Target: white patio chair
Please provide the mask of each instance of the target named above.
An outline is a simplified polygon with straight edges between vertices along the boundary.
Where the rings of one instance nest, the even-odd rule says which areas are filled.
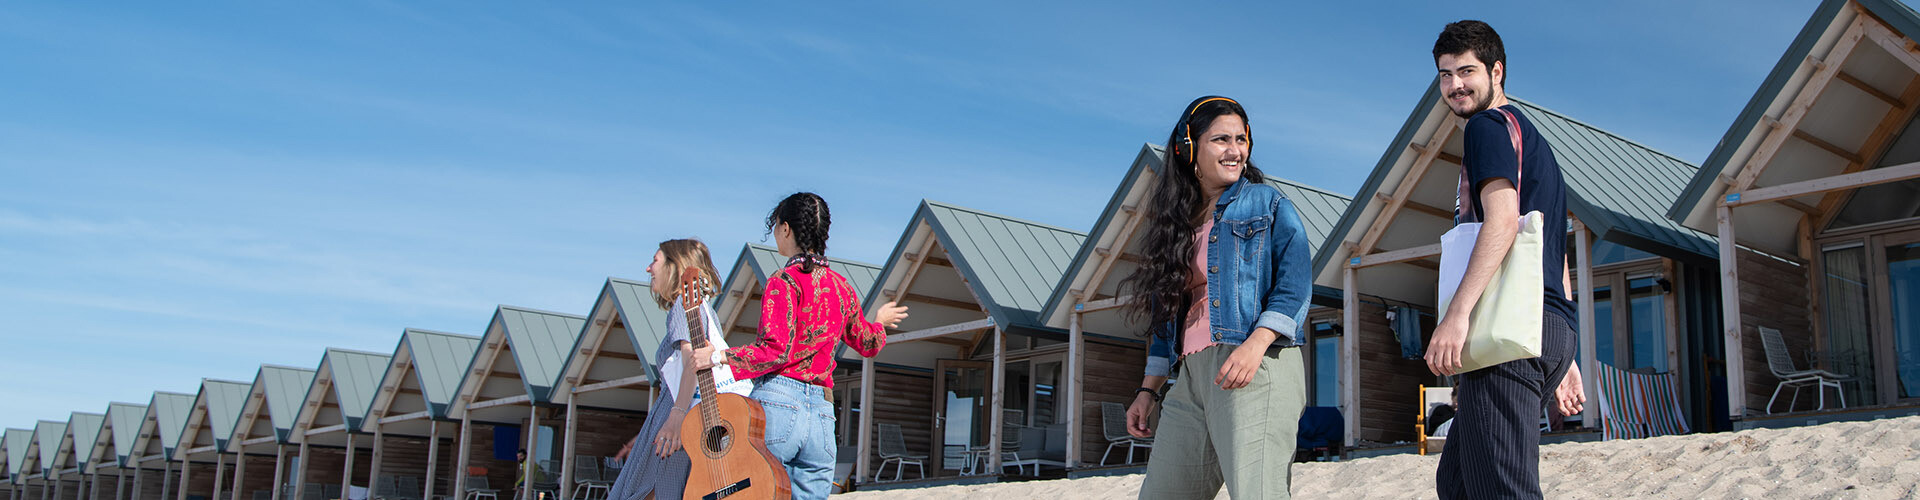
[[[1757,328],[1761,334],[1764,348],[1767,356],[1769,369],[1779,382],[1767,406],[1767,412],[1772,415],[1774,404],[1781,389],[1794,388],[1793,396],[1789,405],[1790,412],[1797,402],[1798,392],[1801,387],[1814,386],[1818,392],[1819,404],[1816,410],[1824,409],[1825,399],[1825,388],[1832,387],[1840,397],[1840,408],[1845,408],[1846,404],[1840,383],[1856,380],[1853,377],[1817,369],[1802,369],[1796,366],[1779,330],[1762,326]]]
[[[896,475],[894,482],[903,479],[903,470],[905,465],[915,465],[918,469],[923,480],[925,478],[924,463],[927,455],[911,455],[907,452],[900,426],[896,424],[883,424],[877,425],[880,434],[878,455],[882,460],[879,466],[874,470],[874,481],[879,481],[880,474],[886,464],[892,461],[896,466]]]
[[[1126,428],[1125,406],[1115,402],[1102,402],[1101,406],[1102,410],[1102,432],[1104,436],[1110,443],[1100,462],[1103,466],[1107,464],[1108,457],[1116,447],[1126,446],[1127,452],[1126,464],[1134,463],[1134,450],[1138,448],[1145,448],[1151,450],[1153,443],[1153,438],[1141,438],[1131,435]]]

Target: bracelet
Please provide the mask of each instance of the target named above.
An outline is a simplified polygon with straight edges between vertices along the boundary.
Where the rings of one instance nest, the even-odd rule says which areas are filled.
[[[1162,395],[1155,390],[1150,388],[1143,388],[1136,388],[1136,393],[1145,393],[1149,395],[1151,400],[1158,402],[1162,400]]]

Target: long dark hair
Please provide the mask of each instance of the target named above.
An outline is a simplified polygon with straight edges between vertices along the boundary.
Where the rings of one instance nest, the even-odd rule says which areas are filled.
[[[1131,320],[1147,320],[1154,324],[1174,321],[1187,306],[1186,288],[1191,277],[1191,266],[1196,250],[1192,234],[1210,214],[1211,207],[1207,206],[1195,170],[1192,136],[1204,133],[1218,117],[1233,114],[1250,123],[1243,107],[1231,99],[1208,96],[1197,99],[1187,107],[1170,135],[1164,163],[1149,199],[1148,218],[1141,244],[1144,259],[1140,266],[1119,284],[1123,295],[1131,293],[1133,297],[1126,310]],[[1264,182],[1264,174],[1249,159],[1244,162],[1241,178],[1254,183]]]
[[[799,192],[786,197],[766,217],[766,230],[770,234],[774,227],[781,223],[787,224],[793,233],[795,241],[801,256],[811,256],[823,259],[831,220],[827,203],[818,195],[808,192]],[[808,273],[813,271],[815,259],[802,259],[802,271]]]

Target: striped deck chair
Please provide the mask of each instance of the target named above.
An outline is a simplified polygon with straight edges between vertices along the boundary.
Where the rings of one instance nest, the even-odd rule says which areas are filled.
[[[1677,377],[1671,373],[1648,375],[1624,371],[1604,363],[1598,363],[1598,376],[1602,431],[1604,440],[1641,438],[1664,435],[1684,434],[1689,432],[1678,400]]]

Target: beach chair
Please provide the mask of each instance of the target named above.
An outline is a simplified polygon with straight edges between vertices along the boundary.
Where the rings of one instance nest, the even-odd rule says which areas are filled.
[[[576,455],[573,470],[573,478],[574,486],[569,498],[575,500],[586,500],[591,499],[596,491],[602,492],[603,496],[610,494],[611,481],[603,477],[599,461],[595,457],[583,455]]]
[[[483,498],[493,500],[498,500],[497,494],[499,490],[490,487],[487,477],[483,475],[467,477],[463,489],[464,493],[463,500],[478,500]]]
[[[1677,376],[1671,373],[1642,374],[1623,370],[1600,362],[1596,367],[1603,440],[1628,439],[1666,435],[1683,434],[1690,432],[1682,412],[1678,396]]]
[[[1428,387],[1420,384],[1418,393],[1420,401],[1416,418],[1415,431],[1418,454],[1425,455],[1443,448],[1446,440],[1446,436],[1428,436],[1428,427],[1427,416],[1431,414],[1433,410],[1441,405],[1451,404],[1454,387]]]
[[[1123,446],[1127,448],[1126,464],[1134,463],[1134,450],[1140,448],[1151,450],[1153,443],[1153,438],[1141,438],[1131,435],[1126,428],[1125,406],[1116,402],[1101,402],[1102,414],[1102,432],[1109,445],[1100,462],[1102,466],[1107,465],[1108,456],[1112,454],[1114,448]]]
[[[892,461],[896,466],[896,476],[894,481],[902,480],[904,465],[915,465],[920,472],[921,478],[925,479],[924,466],[926,455],[908,455],[904,442],[904,438],[899,425],[882,423],[877,425],[880,435],[878,445],[878,455],[882,460],[874,472],[874,481],[878,482],[881,472],[886,464]]]
[[[1825,402],[1825,388],[1832,387],[1840,397],[1840,408],[1846,408],[1844,392],[1841,388],[1841,383],[1855,380],[1854,377],[1811,368],[1802,370],[1796,366],[1791,356],[1779,330],[1762,326],[1757,328],[1761,334],[1770,372],[1779,380],[1775,390],[1767,406],[1767,413],[1772,415],[1774,404],[1781,390],[1789,388],[1795,389],[1789,405],[1790,412],[1797,403],[1799,388],[1810,386],[1815,387],[1818,393],[1819,404],[1816,410],[1823,410]]]

